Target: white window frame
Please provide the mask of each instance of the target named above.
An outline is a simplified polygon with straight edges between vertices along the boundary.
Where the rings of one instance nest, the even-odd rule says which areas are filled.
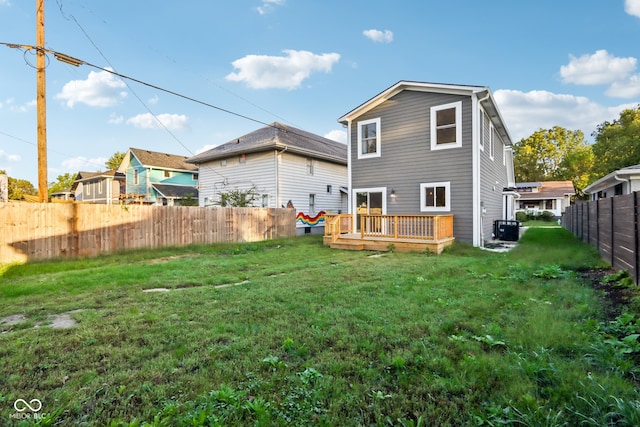
[[[495,141],[495,135],[494,137],[495,129],[492,123],[490,126],[489,148],[489,156],[491,160],[494,160],[495,150],[495,145],[494,147]]]
[[[314,162],[313,158],[307,158],[306,161],[307,175],[312,176],[314,175]]]
[[[420,183],[420,212],[451,212],[451,201],[450,182],[436,182],[434,183]],[[427,206],[426,201],[427,203],[425,191],[429,187],[445,187],[445,206],[441,207],[431,206]]]
[[[479,136],[480,134],[479,142],[480,150],[484,152],[485,146],[485,133],[484,133],[486,128],[485,124],[487,124],[490,128],[490,122],[486,113],[484,110],[480,109],[480,119],[479,121],[480,125],[480,129]]]
[[[456,102],[430,107],[430,117],[431,123],[430,128],[431,150],[438,150],[462,147],[462,101],[458,101]],[[455,107],[455,119],[456,139],[454,142],[438,144],[437,141],[437,113],[443,110],[450,109]]]
[[[381,120],[382,119],[378,118],[373,119],[361,121],[357,123],[357,141],[358,159],[362,159],[371,158],[381,157]],[[376,153],[362,153],[362,127],[366,125],[372,124],[373,122],[376,126]]]

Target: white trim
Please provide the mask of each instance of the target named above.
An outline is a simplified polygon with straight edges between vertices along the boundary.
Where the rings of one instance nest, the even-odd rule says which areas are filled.
[[[362,159],[380,157],[381,155],[381,118],[374,118],[376,119],[365,120],[357,122],[357,158]],[[371,124],[375,124],[376,128],[376,153],[364,153],[363,155],[362,148],[362,131],[361,133],[362,126],[368,125]]]
[[[420,183],[420,212],[451,212],[451,197],[450,182],[436,182],[434,183]],[[430,207],[426,206],[426,198],[425,189],[429,187],[434,187],[436,188],[441,187],[445,187],[445,206],[441,207],[431,206]]]
[[[461,101],[430,107],[430,134],[431,150],[440,150],[444,149],[457,148],[462,146],[462,101]],[[452,109],[453,107],[455,110],[455,129],[456,137],[454,142],[437,144],[437,112],[448,109]]]
[[[490,123],[489,131],[489,156],[491,160],[494,160],[495,154],[495,131],[493,123]]]
[[[387,187],[373,187],[369,188],[362,188],[352,189],[350,196],[351,196],[351,202],[350,206],[352,214],[352,218],[353,224],[352,223],[353,230],[356,230],[357,224],[357,193],[365,192],[368,193],[382,193],[382,215],[386,215],[387,211]]]
[[[480,141],[484,136],[484,132],[480,133],[478,127],[472,126],[472,183],[471,188],[472,210],[472,243],[474,247],[482,246],[483,223],[481,209],[481,184],[480,186],[482,156],[480,152]],[[481,106],[481,101],[476,93],[471,97],[472,103],[472,123],[480,117],[480,120],[484,120],[485,113]]]
[[[484,151],[484,119],[486,115],[485,111],[480,107],[478,107],[479,111],[478,112],[478,116],[479,116],[477,120],[478,122],[478,144],[480,151]],[[474,103],[476,102],[474,97]]]

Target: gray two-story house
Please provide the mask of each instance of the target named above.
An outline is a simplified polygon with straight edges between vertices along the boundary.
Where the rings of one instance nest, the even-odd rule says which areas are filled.
[[[352,215],[353,231],[360,231],[360,215],[453,215],[453,238],[480,246],[492,239],[494,220],[514,219],[514,201],[516,197],[511,138],[489,87],[400,81],[347,113],[337,120],[348,128],[348,168],[349,210]]]

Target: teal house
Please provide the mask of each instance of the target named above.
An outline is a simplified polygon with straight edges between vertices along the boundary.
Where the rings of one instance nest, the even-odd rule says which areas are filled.
[[[175,155],[135,148],[129,148],[118,170],[125,175],[126,188],[125,193],[122,197],[126,202],[131,203],[149,204],[171,206],[179,206],[185,204],[197,203],[199,197],[198,186],[198,171],[197,166],[185,162],[186,156]]]

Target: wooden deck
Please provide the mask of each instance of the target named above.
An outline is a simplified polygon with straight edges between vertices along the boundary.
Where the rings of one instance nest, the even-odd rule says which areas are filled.
[[[453,215],[361,215],[360,222],[361,231],[357,233],[353,231],[353,222],[351,214],[341,214],[339,215],[326,215],[325,220],[325,227],[324,244],[332,248],[351,250],[388,251],[390,250],[423,252],[427,250],[438,254],[454,242],[453,231]]]

